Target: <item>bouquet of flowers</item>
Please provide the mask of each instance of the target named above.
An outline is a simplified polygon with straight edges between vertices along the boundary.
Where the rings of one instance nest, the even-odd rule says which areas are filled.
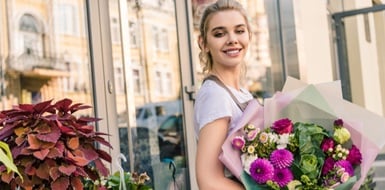
[[[250,102],[238,124],[236,129],[230,132],[222,147],[222,152],[219,158],[228,170],[243,183],[246,189],[279,189],[300,186],[304,189],[359,189],[380,150],[385,144],[382,132],[385,128],[385,118],[373,113],[342,98],[340,82],[335,82],[313,85],[306,84],[293,78],[288,78],[282,91],[276,93],[273,97],[265,99],[263,107],[256,101]],[[243,146],[241,138],[245,139]]]
[[[284,118],[274,122],[270,128],[261,129],[251,124],[246,125],[243,129],[245,135],[233,137],[232,146],[242,152],[241,158],[244,170],[252,179],[258,184],[253,186],[267,187],[273,189],[280,189],[285,187],[288,189],[302,188],[300,189],[327,189],[334,188],[341,184],[340,188],[352,187],[357,175],[354,171],[354,168],[359,166],[362,160],[362,156],[360,150],[355,145],[350,143],[350,132],[343,125],[343,120],[339,119],[334,121],[333,131],[329,131],[325,128],[312,123],[292,122],[289,118]]]

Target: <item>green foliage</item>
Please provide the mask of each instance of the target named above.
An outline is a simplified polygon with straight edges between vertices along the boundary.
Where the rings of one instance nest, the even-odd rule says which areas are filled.
[[[328,135],[327,131],[321,127],[314,124],[312,124],[297,122],[295,125],[295,135],[298,140],[299,152],[298,156],[295,161],[294,165],[297,166],[301,173],[295,173],[296,176],[306,175],[312,179],[317,179],[320,175],[322,166],[324,162],[324,153],[320,148],[323,138]]]
[[[374,173],[375,175],[374,170],[375,172],[374,168],[371,168],[368,173],[363,183],[360,187],[360,190],[370,190],[375,189],[376,184],[373,179],[374,177]]]
[[[139,174],[135,173],[124,172],[124,184],[121,185],[125,185],[129,190],[151,190],[151,188],[145,183],[150,179],[149,176],[145,173]],[[120,190],[120,179],[121,177],[119,172],[115,172],[114,175],[109,176],[107,180],[107,189],[118,190]]]
[[[149,177],[146,173],[136,174],[138,173],[123,172],[124,176],[120,176],[120,172],[115,172],[114,174],[100,180],[95,181],[88,179],[84,179],[83,182],[84,186],[84,190],[120,190],[124,189],[123,185],[125,186],[125,189],[130,190],[152,190],[152,188],[147,184],[150,179]],[[125,184],[120,184],[122,180]]]
[[[6,168],[8,173],[12,172],[12,171],[17,173],[20,177],[21,176],[13,160],[11,151],[8,145],[9,144],[3,143],[5,142],[0,141],[0,161]]]
[[[14,162],[21,175],[14,177],[13,172],[6,172],[0,168],[1,177],[0,186],[5,188],[10,185],[10,189],[14,189],[18,186],[24,189],[83,189],[82,178],[88,177],[95,181],[102,176],[106,176],[110,173],[101,160],[111,162],[111,155],[95,146],[97,143],[102,144],[110,148],[111,146],[102,136],[107,134],[96,132],[90,123],[100,120],[92,117],[77,117],[74,113],[80,110],[91,108],[91,107],[78,103],[73,105],[71,99],[63,99],[53,104],[51,100],[35,104],[20,104],[12,109],[1,111],[0,116],[0,140],[7,144],[11,150]],[[96,167],[98,170],[91,170],[91,167]]]

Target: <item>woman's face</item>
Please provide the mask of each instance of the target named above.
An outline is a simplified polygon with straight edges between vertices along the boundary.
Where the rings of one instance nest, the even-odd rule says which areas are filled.
[[[228,10],[224,11],[221,11],[214,14],[209,21],[208,25],[206,46],[204,50],[210,52],[214,63],[213,68],[220,67],[234,67],[239,65],[242,61],[247,51],[249,42],[250,41],[249,32],[247,28],[247,24],[244,18],[241,13],[235,10]]]

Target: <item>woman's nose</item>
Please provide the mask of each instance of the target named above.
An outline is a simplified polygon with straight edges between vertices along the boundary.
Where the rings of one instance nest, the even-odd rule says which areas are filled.
[[[230,32],[227,42],[227,46],[228,45],[236,44],[238,42],[237,38],[235,34],[231,34]]]

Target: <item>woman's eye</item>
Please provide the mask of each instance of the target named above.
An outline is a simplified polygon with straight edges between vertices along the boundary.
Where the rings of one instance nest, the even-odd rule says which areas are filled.
[[[242,34],[246,31],[244,30],[237,30],[236,33],[241,34]]]
[[[224,36],[224,33],[222,32],[217,32],[219,33],[215,33],[214,36],[215,37],[220,37]]]

